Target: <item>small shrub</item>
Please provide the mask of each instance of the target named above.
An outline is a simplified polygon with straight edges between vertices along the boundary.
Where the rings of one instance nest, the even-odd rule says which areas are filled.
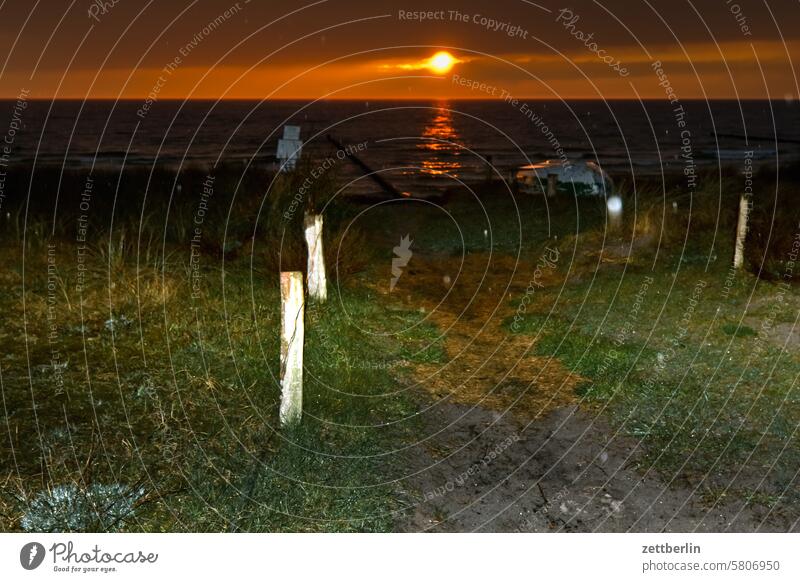
[[[39,493],[30,504],[21,521],[22,530],[33,532],[80,532],[111,531],[118,528],[133,512],[137,502],[144,494],[143,487],[131,488],[118,484],[94,484],[85,489],[81,489],[75,484],[65,484]]]
[[[727,323],[722,326],[722,330],[725,334],[733,336],[740,338],[747,337],[753,337],[757,335],[756,331],[752,328],[748,326],[744,325],[739,325],[732,323]]]

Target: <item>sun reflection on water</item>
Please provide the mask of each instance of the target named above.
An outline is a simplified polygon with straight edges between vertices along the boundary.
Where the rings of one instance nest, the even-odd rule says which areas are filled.
[[[453,113],[449,108],[448,104],[443,103],[433,110],[433,116],[429,123],[424,127],[422,134],[422,140],[417,144],[417,148],[428,154],[421,162],[421,167],[424,174],[435,176],[446,174],[457,176],[459,171],[462,167],[457,158],[461,155],[461,151],[457,144],[460,143],[460,136],[453,124]]]

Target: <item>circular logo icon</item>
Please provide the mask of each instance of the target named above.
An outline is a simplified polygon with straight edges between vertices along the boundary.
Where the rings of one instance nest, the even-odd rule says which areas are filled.
[[[33,570],[40,566],[45,557],[45,549],[43,545],[37,542],[30,542],[23,546],[20,552],[20,562],[23,568],[27,570]]]

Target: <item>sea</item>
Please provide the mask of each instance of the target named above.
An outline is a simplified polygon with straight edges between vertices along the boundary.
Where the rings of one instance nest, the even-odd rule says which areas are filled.
[[[398,190],[418,196],[484,180],[491,172],[504,178],[520,166],[549,159],[595,161],[616,179],[685,171],[686,167],[718,166],[744,168],[746,158],[757,164],[784,164],[800,160],[800,102],[786,100],[636,101],[572,100],[466,101],[157,101],[144,108],[142,101],[0,101],[0,133],[4,134],[1,166],[55,165],[66,168],[114,168],[161,165],[174,168],[225,164],[274,164],[277,145],[285,125],[299,125],[304,144],[301,156],[311,161],[333,158],[352,194],[366,193],[379,187],[363,177],[363,169],[343,156],[337,156],[328,135],[333,137]]]

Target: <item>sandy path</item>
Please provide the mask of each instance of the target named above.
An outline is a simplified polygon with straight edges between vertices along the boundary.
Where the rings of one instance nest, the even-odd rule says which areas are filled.
[[[712,514],[688,488],[667,488],[655,477],[643,479],[636,467],[637,441],[615,434],[604,421],[577,406],[573,389],[579,380],[558,361],[531,355],[534,338],[509,333],[501,323],[513,313],[532,277],[538,258],[518,263],[511,257],[476,253],[465,257],[415,256],[390,296],[407,307],[422,308],[446,335],[447,363],[418,365],[414,375],[425,411],[425,433],[407,459],[409,470],[404,489],[412,491],[411,508],[397,526],[404,531],[695,531],[785,531],[789,525],[773,515],[765,524],[761,513],[736,501],[715,508]],[[558,288],[558,276],[554,269],[539,280]],[[389,295],[388,286],[377,290]]]

